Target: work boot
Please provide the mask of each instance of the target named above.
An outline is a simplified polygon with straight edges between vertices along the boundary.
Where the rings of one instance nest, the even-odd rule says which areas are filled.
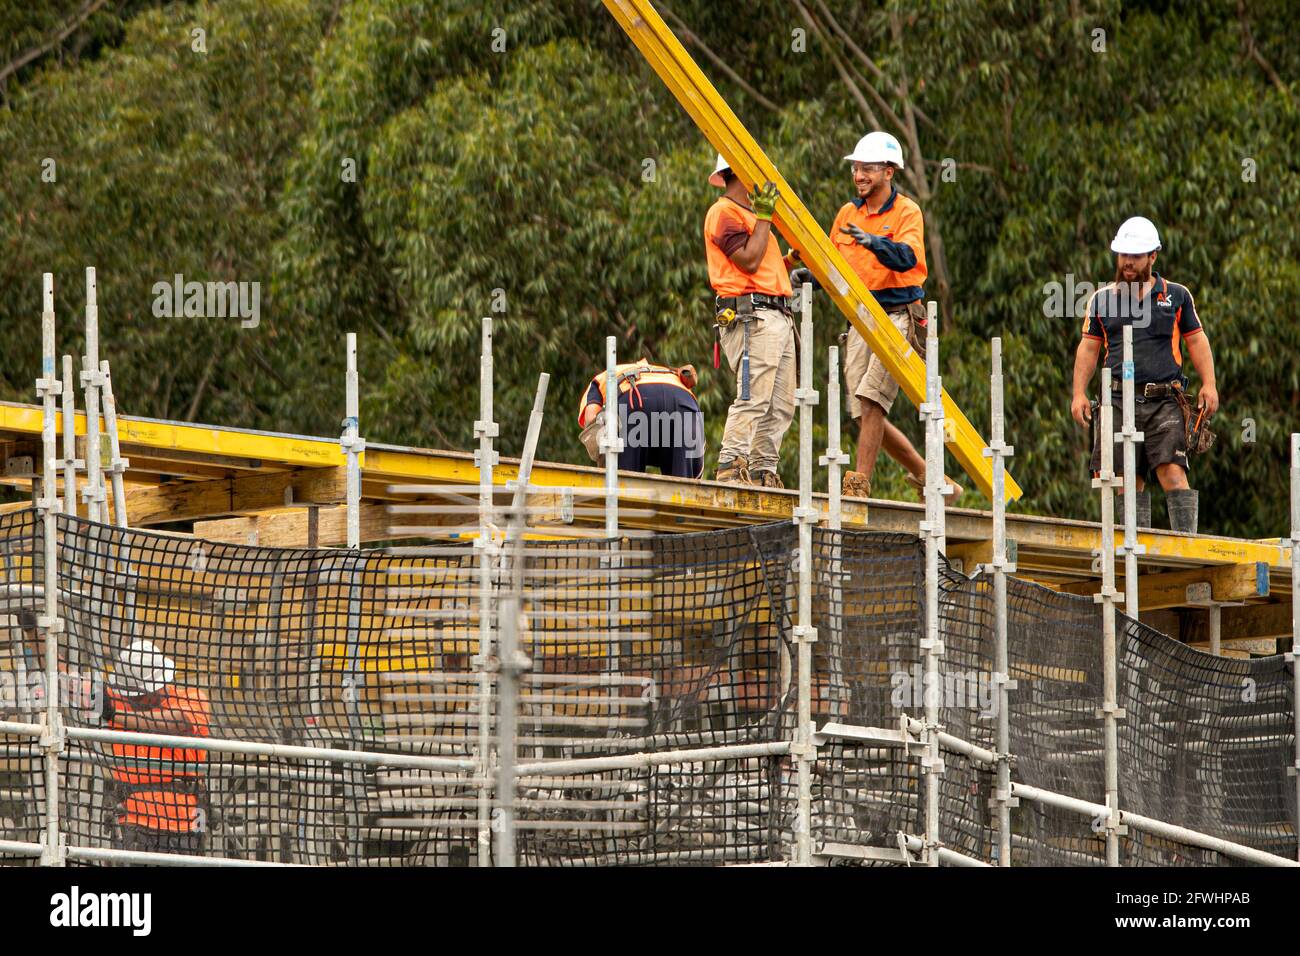
[[[785,487],[780,477],[775,471],[761,470],[752,473],[752,482],[754,485],[766,488],[775,488],[782,489]]]
[[[954,505],[964,492],[963,487],[951,478],[945,475],[944,481],[954,489],[944,497],[947,505]],[[925,480],[909,473],[904,476],[906,483],[916,489],[920,498],[924,502]]]
[[[865,499],[870,497],[871,487],[871,481],[865,474],[855,471],[846,471],[842,477],[842,497],[860,498]]]
[[[1198,525],[1198,490],[1173,490],[1166,493],[1166,499],[1171,531],[1196,534]]]
[[[1152,506],[1150,490],[1143,490],[1136,493],[1136,510],[1137,514],[1136,521],[1137,528],[1151,528],[1152,524],[1151,511]]]
[[[749,485],[753,483],[749,471],[747,458],[739,456],[729,462],[719,462],[714,481]]]

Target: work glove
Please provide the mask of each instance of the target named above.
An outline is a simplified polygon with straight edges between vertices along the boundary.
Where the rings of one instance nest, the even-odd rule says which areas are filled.
[[[854,224],[851,224],[845,227],[842,227],[841,231],[852,236],[858,244],[870,250],[874,249],[876,241],[878,237],[872,234],[865,233],[861,228]]]
[[[805,283],[811,284],[814,290],[821,288],[819,284],[809,268],[805,267],[799,267],[790,272],[790,278],[792,286],[796,291]]]
[[[674,369],[679,379],[686,388],[693,391],[696,387],[698,383],[698,378],[696,370],[693,365],[688,364]]]
[[[749,194],[748,199],[753,212],[757,219],[770,222],[774,213],[779,191],[774,183],[767,181],[763,187],[757,188]]]

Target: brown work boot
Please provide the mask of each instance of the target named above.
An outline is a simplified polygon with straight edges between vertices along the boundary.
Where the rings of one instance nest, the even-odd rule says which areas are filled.
[[[752,473],[753,484],[766,488],[775,488],[782,489],[785,487],[779,475],[774,471],[763,470]]]
[[[748,462],[746,458],[739,456],[728,463],[719,462],[714,481],[742,484],[753,484],[748,467]]]
[[[964,491],[963,487],[945,474],[945,482],[954,488],[945,498],[946,505],[952,506],[960,498]],[[923,479],[909,473],[905,475],[906,483],[918,490],[918,497],[924,502],[924,494],[925,484]]]
[[[846,471],[843,476],[841,493],[843,497],[861,498],[865,499],[870,497],[871,487],[871,481],[865,474],[855,471]]]

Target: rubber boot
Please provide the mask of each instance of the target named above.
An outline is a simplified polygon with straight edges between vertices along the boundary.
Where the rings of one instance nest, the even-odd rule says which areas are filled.
[[[1136,523],[1138,528],[1151,528],[1151,497],[1149,489],[1136,492],[1136,513],[1137,511]]]
[[[1196,534],[1198,525],[1198,492],[1194,490],[1178,490],[1166,492],[1166,499],[1171,531]]]

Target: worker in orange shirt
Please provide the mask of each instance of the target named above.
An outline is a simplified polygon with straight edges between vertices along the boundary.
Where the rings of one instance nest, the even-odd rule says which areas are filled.
[[[133,851],[202,855],[207,828],[208,802],[204,780],[205,750],[116,743],[112,745],[106,792],[116,818],[113,847]],[[211,707],[207,696],[201,689],[175,685],[176,664],[147,639],[136,639],[119,655],[104,698],[102,723],[111,730],[194,737],[209,737]]]
[[[926,316],[923,285],[928,274],[925,257],[923,216],[917,203],[899,192],[892,179],[904,165],[903,150],[895,137],[885,132],[871,132],[861,139],[846,159],[850,163],[857,197],[840,207],[830,231],[831,241],[870,290],[900,334],[924,358]],[[844,496],[868,498],[877,455],[882,447],[905,468],[908,483],[919,489],[924,487],[925,461],[904,434],[886,420],[900,386],[852,325],[846,333],[844,368],[851,417],[860,420],[855,470],[845,472],[842,489]],[[798,283],[812,278],[806,269],[796,269],[791,278]],[[948,478],[954,489],[948,500],[954,501],[963,490]]]
[[[737,380],[737,396],[729,410],[722,437],[716,480],[777,488],[784,487],[778,475],[780,446],[794,415],[796,366],[794,328],[790,308],[791,287],[788,270],[770,226],[779,192],[771,182],[749,194],[720,154],[709,182],[725,190],[705,216],[704,235],[709,278],[716,295],[715,310],[719,343]]]

